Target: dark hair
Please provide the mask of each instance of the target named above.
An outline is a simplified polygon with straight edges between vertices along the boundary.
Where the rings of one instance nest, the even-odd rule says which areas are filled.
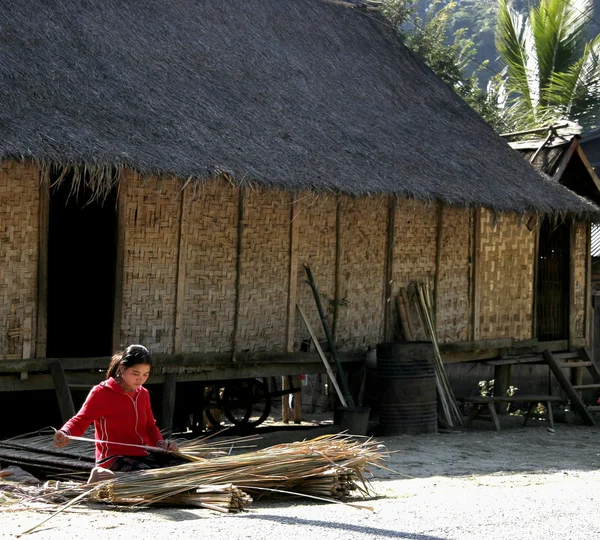
[[[152,365],[150,353],[147,348],[141,345],[135,344],[129,346],[123,351],[118,352],[113,355],[111,359],[106,378],[116,377],[118,370],[121,365],[127,368],[140,364]]]

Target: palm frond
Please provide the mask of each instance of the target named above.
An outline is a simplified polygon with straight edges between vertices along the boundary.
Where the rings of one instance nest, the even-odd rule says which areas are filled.
[[[588,125],[598,114],[600,107],[600,35],[586,45],[582,57],[563,73],[554,73],[551,77],[543,100],[550,105],[546,108],[554,108],[564,117],[575,119],[582,125]]]
[[[538,64],[531,26],[526,18],[515,11],[507,5],[506,0],[499,0],[499,15],[496,36],[496,45],[499,53],[507,67],[507,89],[518,94],[526,107],[534,114],[539,100],[539,87]]]
[[[529,18],[535,43],[536,54],[539,64],[539,83],[541,88],[547,86],[553,74],[566,72],[582,53],[585,41],[585,28],[593,13],[593,0],[541,0],[539,7],[531,9]]]

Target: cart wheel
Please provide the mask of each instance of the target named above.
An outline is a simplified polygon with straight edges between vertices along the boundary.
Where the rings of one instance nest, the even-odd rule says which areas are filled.
[[[216,429],[220,429],[222,427],[220,422],[216,420],[212,413],[213,410],[217,410],[220,412],[218,408],[218,393],[220,389],[214,386],[212,386],[206,390],[204,398],[206,405],[204,411],[206,418],[211,425]]]
[[[271,408],[271,399],[266,386],[263,382],[255,379],[247,379],[228,384],[224,389],[222,399],[223,408],[225,415],[231,422],[237,426],[257,426],[263,422],[269,415]]]

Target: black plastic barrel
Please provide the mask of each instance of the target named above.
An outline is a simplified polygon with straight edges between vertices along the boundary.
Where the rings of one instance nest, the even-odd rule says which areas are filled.
[[[434,350],[431,342],[391,342],[377,344],[377,367],[380,391],[379,408],[379,420],[382,431],[387,435],[437,433],[437,399],[434,363]]]

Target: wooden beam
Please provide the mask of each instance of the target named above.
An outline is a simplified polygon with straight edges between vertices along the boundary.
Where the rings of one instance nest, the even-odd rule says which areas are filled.
[[[35,348],[35,356],[42,358],[46,357],[47,334],[47,308],[48,286],[48,245],[49,223],[49,204],[50,200],[49,191],[49,187],[48,168],[44,166],[42,174],[44,175],[40,182],[39,205],[38,259],[37,286],[37,302]]]
[[[394,336],[393,314],[394,302],[392,288],[393,290],[393,271],[394,253],[397,200],[395,195],[390,195],[389,199],[387,227],[386,252],[384,270],[384,340],[388,342],[392,341]]]
[[[482,223],[481,208],[475,208],[473,211],[473,240],[471,270],[471,308],[472,340],[476,342],[479,338],[480,316],[480,289],[479,285],[480,273],[481,243],[481,231]]]
[[[237,358],[238,334],[240,302],[241,274],[241,264],[243,240],[244,218],[244,210],[245,188],[241,185],[238,189],[237,231],[236,254],[236,268],[235,291],[234,315],[232,341],[232,348],[231,359],[235,362]]]
[[[51,374],[52,379],[58,402],[62,421],[65,422],[75,415],[75,410],[70,390],[61,361],[52,359],[48,361],[48,368]]]
[[[436,242],[435,265],[433,298],[434,322],[437,320],[438,306],[438,291],[439,287],[441,256],[443,248],[442,242],[443,234],[444,204],[440,201],[438,204],[436,224]]]
[[[126,240],[125,233],[126,226],[125,211],[126,202],[125,195],[128,185],[125,179],[125,176],[121,170],[118,184],[117,201],[117,231],[115,261],[115,282],[113,312],[112,347],[113,352],[122,348],[121,339],[121,331],[123,304],[124,272],[125,258],[125,244]]]
[[[181,198],[179,228],[178,248],[176,282],[176,293],[174,311],[174,318],[173,353],[176,354],[180,353],[182,349],[182,333],[184,321],[183,318],[183,309],[185,293],[186,258],[187,232],[186,228],[187,202],[186,196],[188,181],[184,185],[181,191]]]
[[[231,353],[189,353],[191,354],[168,355],[157,354],[152,356],[154,370],[171,369],[182,371],[196,367],[210,369],[227,369],[232,366]],[[243,365],[281,364],[298,365],[315,363],[320,361],[318,355],[314,353],[300,352],[289,353],[283,352],[244,352],[238,354],[238,361]],[[47,359],[37,359],[24,360],[6,360],[0,361],[0,373],[48,372]],[[111,357],[83,358],[71,358],[59,359],[66,371],[74,371],[107,370]],[[366,355],[363,351],[354,353],[339,353],[341,362],[364,362]],[[309,371],[303,372],[299,373],[310,373]]]

